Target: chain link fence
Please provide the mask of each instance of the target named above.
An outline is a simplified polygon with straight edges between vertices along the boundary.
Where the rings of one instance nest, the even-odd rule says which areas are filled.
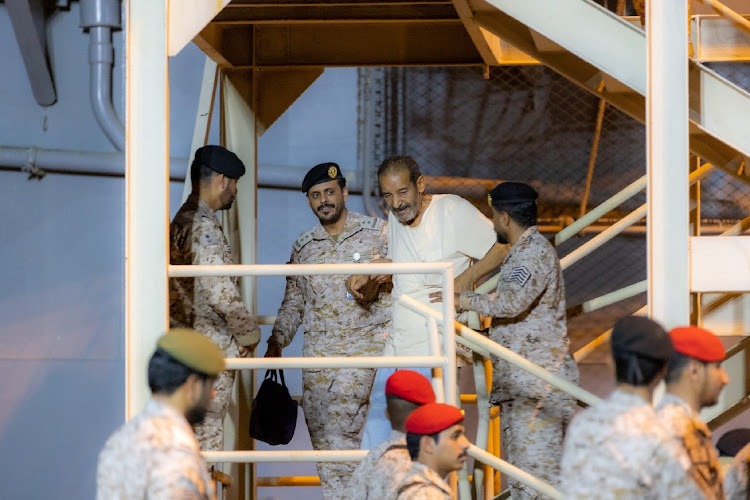
[[[487,215],[486,191],[502,179],[529,183],[539,192],[540,224],[549,236],[580,215],[596,129],[600,131],[587,205],[589,211],[646,173],[645,126],[611,106],[606,105],[598,128],[599,99],[543,65],[494,67],[487,70],[476,67],[435,68],[373,68],[361,70],[361,80],[370,81],[378,115],[372,156],[364,160],[376,167],[386,156],[413,155],[427,177],[429,192],[451,192],[466,197]],[[569,307],[646,279],[645,220],[564,271]],[[750,214],[750,190],[744,182],[716,170],[701,182],[701,214],[703,226],[732,224]],[[609,307],[596,314],[569,322],[575,348],[608,329],[616,319],[645,306],[645,293],[638,297]],[[750,88],[750,64],[722,63],[711,67],[744,88]],[[645,189],[597,222],[600,229],[615,222],[645,202]],[[588,231],[557,247],[561,258],[596,235]]]

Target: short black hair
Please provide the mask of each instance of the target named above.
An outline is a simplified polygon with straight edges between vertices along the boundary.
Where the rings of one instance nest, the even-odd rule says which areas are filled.
[[[183,364],[165,351],[161,349],[157,349],[152,356],[149,362],[148,369],[148,381],[149,387],[153,394],[171,395],[181,386],[182,386],[190,375],[196,375],[203,381],[207,380],[209,376],[201,372],[199,372]]]
[[[419,166],[415,160],[410,156],[395,156],[385,159],[378,168],[377,175],[378,179],[383,175],[394,172],[407,171],[409,174],[409,179],[412,184],[416,185],[417,181],[422,174]]]
[[[211,179],[218,174],[218,172],[210,168],[203,163],[199,161],[194,160],[191,166],[190,177],[192,185],[195,186],[202,182],[207,181]]]
[[[512,220],[514,220],[520,227],[527,228],[537,224],[538,212],[536,201],[529,201],[527,202],[521,202],[493,205],[498,212],[506,212]]]
[[[438,442],[440,433],[428,434],[419,434],[411,433],[407,432],[406,437],[406,443],[409,454],[412,461],[416,461],[418,457],[420,449],[420,441],[423,436],[428,436],[433,439],[436,443]]]
[[[648,385],[652,383],[666,365],[666,361],[643,357],[630,353],[624,353],[613,356],[614,358],[617,382],[639,387]]]
[[[669,384],[678,380],[682,375],[685,369],[691,360],[697,361],[702,363],[701,361],[681,353],[675,352],[668,361],[667,366],[667,371],[665,377],[665,383]]]

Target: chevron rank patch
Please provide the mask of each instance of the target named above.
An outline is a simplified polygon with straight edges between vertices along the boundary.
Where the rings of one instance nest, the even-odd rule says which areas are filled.
[[[502,273],[500,278],[504,281],[509,282],[516,282],[519,286],[523,287],[532,275],[525,266],[517,266],[519,267],[514,267],[508,272]]]

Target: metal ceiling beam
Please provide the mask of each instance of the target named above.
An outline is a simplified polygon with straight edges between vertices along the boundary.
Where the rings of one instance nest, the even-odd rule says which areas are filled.
[[[463,65],[482,65],[483,61],[460,20],[429,22],[408,24],[396,23],[371,24],[367,23],[236,26],[229,27],[210,24],[193,40],[201,49],[221,66],[227,68],[261,68],[266,67],[283,68],[337,66],[386,66],[427,65],[440,66]],[[256,51],[254,65],[252,54],[254,43]]]
[[[286,24],[297,23],[325,22],[415,22],[445,19],[454,20],[458,17],[452,4],[412,4],[394,5],[383,3],[382,4],[350,5],[271,5],[234,6],[224,9],[213,19],[212,23],[241,23],[245,24],[276,23]]]
[[[42,106],[50,106],[56,102],[56,91],[47,56],[46,20],[43,0],[5,0],[8,12],[24,62],[34,97],[37,103]]]

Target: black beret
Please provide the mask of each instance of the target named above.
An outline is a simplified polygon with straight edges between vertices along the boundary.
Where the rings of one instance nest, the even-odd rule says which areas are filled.
[[[746,428],[738,428],[725,432],[719,439],[716,445],[716,447],[719,452],[720,456],[729,456],[733,457],[748,444],[750,443],[750,429]]]
[[[304,178],[301,188],[303,193],[307,193],[312,186],[329,181],[341,179],[345,179],[342,174],[340,168],[336,163],[330,162],[326,162],[317,165],[308,171]]]
[[[504,182],[499,184],[491,190],[488,196],[488,201],[491,206],[495,206],[503,204],[526,202],[530,202],[535,201],[538,197],[538,193],[530,186],[526,184],[517,182]]]
[[[617,321],[614,325],[610,341],[613,355],[634,354],[638,357],[644,357],[664,361],[668,361],[674,352],[673,344],[669,335],[661,325],[651,319],[640,316],[627,316]]]
[[[238,179],[245,174],[245,166],[236,154],[221,146],[215,145],[209,145],[197,149],[195,155],[192,165],[202,164],[211,169],[232,179]]]

